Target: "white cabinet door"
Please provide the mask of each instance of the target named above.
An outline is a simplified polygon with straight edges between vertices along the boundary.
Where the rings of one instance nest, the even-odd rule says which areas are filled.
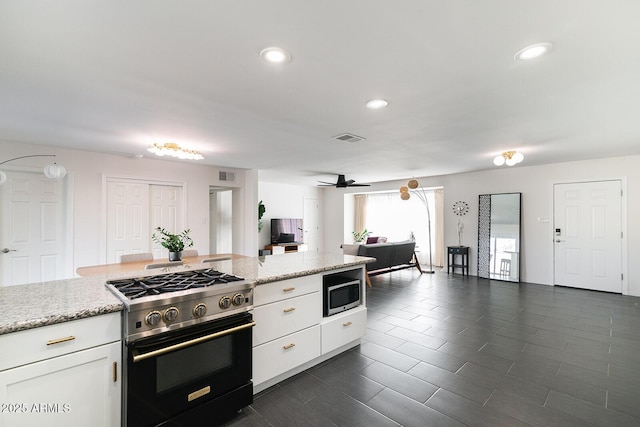
[[[117,426],[121,424],[120,404],[121,394],[121,343],[116,342],[18,367],[0,372],[0,425],[8,427],[33,426]]]
[[[361,338],[366,333],[367,313],[366,307],[361,306],[330,317],[323,320],[322,327],[322,353],[325,354],[338,348]]]

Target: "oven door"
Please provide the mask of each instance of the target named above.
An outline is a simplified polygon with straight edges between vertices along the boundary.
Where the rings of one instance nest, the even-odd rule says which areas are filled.
[[[145,426],[156,425],[183,416],[187,418],[208,418],[213,425],[218,411],[235,412],[252,402],[252,328],[255,324],[249,312],[180,329],[161,335],[127,344],[126,397],[125,411],[128,426]],[[166,423],[166,425],[183,425],[183,421]],[[233,393],[240,394],[233,399]]]

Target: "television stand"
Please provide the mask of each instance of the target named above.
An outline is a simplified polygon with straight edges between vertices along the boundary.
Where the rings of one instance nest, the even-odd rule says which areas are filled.
[[[297,252],[303,252],[308,250],[308,245],[303,243],[297,243],[294,242],[290,243],[274,243],[265,246],[265,250],[270,250],[273,255]]]

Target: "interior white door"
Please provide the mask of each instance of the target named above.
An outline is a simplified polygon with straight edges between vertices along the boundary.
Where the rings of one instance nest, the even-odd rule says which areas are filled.
[[[150,252],[149,201],[149,184],[126,181],[107,181],[107,263],[119,263],[121,255],[126,254]]]
[[[303,219],[304,242],[308,247],[308,251],[318,251],[318,201],[314,198],[304,198]]]
[[[555,284],[580,288],[622,293],[621,265],[622,245],[622,201],[620,181],[602,181],[580,183],[560,184],[554,185],[554,208]]]
[[[157,185],[149,185],[150,199],[150,220],[151,234],[156,227],[161,227],[166,229],[171,232],[181,232],[184,228],[183,224],[182,205],[182,187],[177,186]],[[168,257],[168,251],[157,243],[151,242],[152,252],[155,258],[159,259]]]
[[[2,206],[0,214],[0,228],[2,232],[0,239],[0,266],[2,285],[13,285],[59,279],[67,277],[64,239],[66,235],[64,228],[64,181],[52,181],[37,173],[19,172],[7,172],[7,181],[0,187]]]

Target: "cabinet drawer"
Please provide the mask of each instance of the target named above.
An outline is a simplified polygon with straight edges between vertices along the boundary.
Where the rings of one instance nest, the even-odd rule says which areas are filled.
[[[256,346],[272,340],[308,327],[319,324],[322,317],[322,299],[320,291],[309,294],[272,303],[253,308],[253,320],[257,323],[253,330],[253,345]]]
[[[254,290],[254,306],[259,306],[287,298],[290,298],[322,290],[322,277],[317,274],[265,284],[256,286]]]
[[[468,248],[466,247],[449,247],[449,253],[452,254],[466,254],[468,250]]]
[[[322,353],[324,354],[362,337],[366,333],[367,316],[367,312],[366,308],[361,306],[340,314],[331,317],[322,323]]]
[[[0,358],[0,371],[25,364],[58,356],[116,341],[121,341],[121,312],[107,314],[21,331],[0,336],[0,348],[2,348],[2,358]]]
[[[315,358],[320,356],[320,326],[318,325],[253,348],[253,378],[254,386],[275,377]]]

